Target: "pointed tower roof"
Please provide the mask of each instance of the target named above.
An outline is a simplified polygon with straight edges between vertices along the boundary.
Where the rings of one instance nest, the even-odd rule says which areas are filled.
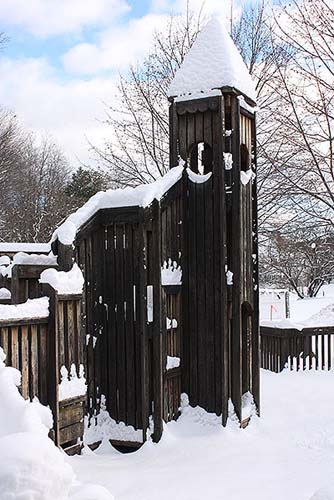
[[[193,45],[184,59],[183,63],[177,72],[170,86],[168,93],[168,97],[184,97],[188,96],[204,97],[211,94],[213,89],[219,89],[223,87],[233,87],[246,97],[256,102],[256,94],[255,85],[239,52],[225,27],[216,18],[212,18],[199,34]]]

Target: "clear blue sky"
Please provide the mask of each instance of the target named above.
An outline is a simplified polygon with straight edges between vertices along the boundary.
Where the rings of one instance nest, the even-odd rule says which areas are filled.
[[[101,122],[104,115],[103,102],[112,103],[119,72],[124,71],[129,65],[142,57],[149,49],[154,29],[164,25],[167,16],[173,13],[177,15],[184,11],[186,0],[0,0],[0,30],[8,34],[9,42],[0,55],[0,105],[15,111],[24,125],[39,135],[51,134],[64,150],[73,165],[77,165],[77,159],[89,162],[89,154],[86,137],[94,143],[101,145],[110,132]],[[204,11],[208,14],[228,15],[231,0],[205,0]],[[242,3],[258,0],[234,0],[234,13],[237,17]],[[190,0],[191,7],[195,10],[202,6],[203,0]]]

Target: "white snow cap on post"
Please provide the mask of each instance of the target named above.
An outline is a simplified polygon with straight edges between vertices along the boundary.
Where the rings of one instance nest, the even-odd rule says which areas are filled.
[[[217,18],[212,18],[202,30],[193,44],[176,74],[172,82],[168,91],[168,96],[181,98],[187,95],[191,98],[207,97],[209,95],[215,95],[215,89],[220,89],[224,87],[232,87],[256,103],[257,96],[254,83],[243,60],[241,55],[236,47],[225,26],[219,22]]]

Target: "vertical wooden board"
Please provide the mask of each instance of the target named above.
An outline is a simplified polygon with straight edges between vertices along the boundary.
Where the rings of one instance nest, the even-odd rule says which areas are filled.
[[[189,203],[187,225],[187,229],[189,236],[188,270],[189,274],[189,286],[188,295],[189,313],[188,332],[186,333],[190,348],[190,378],[189,391],[190,403],[193,405],[197,405],[199,401],[198,384],[198,331],[197,310],[193,311],[193,305],[197,303],[197,271],[198,267],[197,262],[197,241],[196,206],[197,201],[196,194],[196,184],[192,183],[188,181],[189,196],[188,201]]]
[[[204,184],[195,184],[196,188],[196,198],[197,202],[195,215],[196,231],[196,267],[197,307],[196,305],[197,313],[198,357],[198,397],[200,406],[208,410],[208,393],[209,389],[207,385],[207,361],[206,357],[207,349],[206,301],[206,255],[205,239],[206,233],[205,195]]]
[[[142,417],[143,439],[146,440],[146,429],[148,428],[149,420],[149,415],[151,411],[151,403],[149,382],[150,362],[151,357],[150,356],[149,341],[147,337],[147,325],[146,318],[147,302],[146,298],[147,288],[147,242],[146,231],[143,222],[139,227],[139,261],[140,283],[140,296],[141,324],[141,343],[140,347],[141,371],[141,377],[142,381],[141,388],[141,401]]]
[[[153,288],[154,305],[153,324],[153,375],[154,379],[153,383],[154,395],[154,410],[153,414],[154,420],[154,439],[156,442],[160,440],[162,434],[163,428],[163,365],[165,361],[165,353],[162,344],[162,333],[166,334],[166,322],[161,313],[161,282],[160,273],[161,251],[160,226],[161,222],[159,203],[156,200],[153,204],[153,223],[152,246],[152,252]]]
[[[213,185],[212,178],[204,184],[205,218],[206,229],[205,242],[206,255],[205,259],[206,263],[205,289],[206,301],[206,321],[207,337],[206,341],[207,355],[206,363],[207,367],[208,406],[212,412],[216,411],[216,396],[215,373],[215,311],[214,288],[214,277],[215,273],[220,271],[214,269],[214,240],[213,217]],[[219,379],[222,379],[221,374]]]
[[[40,361],[39,357],[38,348],[38,330],[37,325],[31,325],[30,330],[30,344],[29,348],[30,348],[29,356],[30,374],[29,378],[30,384],[30,388],[29,392],[32,399],[36,396],[40,397],[39,396],[39,384],[38,369]]]
[[[240,178],[240,138],[239,134],[240,112],[239,102],[234,95],[232,98],[232,128],[233,132],[232,143],[232,154],[234,167],[232,170],[233,181],[232,194],[232,213],[233,227],[231,247],[232,259],[233,284],[232,293],[233,298],[232,305],[232,322],[231,345],[231,396],[235,411],[240,421],[241,419],[241,380],[242,376],[241,361],[241,284],[243,280],[240,270],[242,244],[240,231],[241,227]]]
[[[58,315],[59,313],[59,309],[62,308],[63,310],[63,333],[64,353],[65,365],[68,370],[70,370],[71,365],[70,364],[70,348],[68,321],[68,309],[67,305],[68,305],[66,301],[62,301],[58,303]],[[60,364],[59,368],[59,370],[61,366]],[[59,339],[58,342],[59,344]]]
[[[93,310],[92,289],[92,263],[91,240],[89,235],[85,240],[84,250],[85,248],[85,269],[86,273],[85,278],[85,325],[86,335],[89,335],[90,340],[87,346],[87,375],[86,373],[87,379],[89,404],[89,408],[91,415],[93,412],[93,408],[98,408],[96,398],[95,362],[95,349],[93,339],[94,334],[92,314]]]
[[[107,327],[108,335],[108,368],[109,394],[108,409],[113,418],[118,421],[119,417],[117,401],[117,335],[116,312],[117,303],[116,302],[116,252],[115,247],[116,239],[115,226],[111,224],[108,228],[108,246],[105,257],[106,263],[106,299],[108,306],[108,323]]]
[[[128,424],[135,426],[136,422],[135,373],[135,344],[134,317],[134,312],[133,287],[134,283],[133,262],[132,258],[134,250],[133,239],[133,230],[132,225],[126,223],[125,230],[124,266],[124,286],[126,306],[125,331],[126,363],[126,420]]]
[[[176,110],[176,106],[173,102],[169,107],[169,142],[170,164],[170,168],[176,166],[178,161],[177,141],[178,133],[178,127]]]
[[[179,126],[178,130],[179,140],[179,152],[182,159],[186,161],[188,152],[187,149],[187,126],[186,115],[180,115],[178,116],[179,120]]]
[[[190,335],[189,320],[189,247],[189,233],[188,212],[189,208],[188,199],[188,177],[185,171],[182,178],[182,185],[180,205],[180,220],[183,222],[180,225],[180,241],[182,276],[182,287],[179,300],[180,306],[180,323],[179,325],[181,338],[182,368],[182,392],[190,393],[190,344],[189,339]]]
[[[38,350],[38,361],[39,359],[38,368],[39,394],[39,398],[42,404],[48,404],[48,398],[47,379],[44,373],[47,373],[48,361],[48,355],[47,351],[48,341],[48,330],[47,326],[43,325],[37,325]]]
[[[141,245],[141,231],[140,226],[136,225],[134,228],[133,241],[133,247],[132,262],[135,288],[133,292],[135,295],[134,306],[135,304],[135,312],[134,316],[135,320],[134,324],[135,356],[134,370],[135,382],[135,401],[136,419],[135,428],[143,428],[144,425],[142,417],[143,412],[142,397],[142,347],[141,349],[142,341],[142,317],[143,311],[141,307],[141,273],[140,269],[142,261],[140,257],[142,252]]]
[[[117,299],[116,303],[117,305],[117,383],[118,393],[117,393],[119,413],[119,420],[125,423],[126,417],[126,363],[125,340],[124,304],[124,270],[123,247],[123,225],[117,224],[116,227],[116,280],[115,287]]]
[[[11,328],[10,326],[11,336],[11,365],[15,368],[20,369],[19,362],[19,346],[18,331],[18,327],[12,326]]]
[[[29,351],[28,326],[25,325],[20,327],[21,339],[21,385],[22,395],[26,400],[29,396]]]
[[[99,389],[99,398],[103,394],[108,399],[108,386],[106,346],[105,323],[105,313],[104,298],[105,294],[104,289],[104,261],[105,231],[103,226],[99,226],[92,234],[93,271],[93,308],[94,320],[94,334],[97,338],[96,345],[96,352],[95,375],[96,383]]]
[[[195,136],[196,138],[195,129],[195,115],[193,114],[188,114],[186,115],[187,125],[187,152],[189,156],[189,154],[196,141]]]
[[[204,114],[204,126],[203,124],[204,130],[204,135],[205,141],[203,141],[211,147],[213,146],[212,129],[212,112],[210,111],[205,111]]]
[[[59,301],[58,306],[58,335],[59,333],[58,340],[59,362],[60,367],[64,365],[65,365],[65,347],[64,326],[64,303]]]
[[[327,369],[330,370],[331,370],[332,366],[332,336],[333,335],[329,334],[327,336]]]
[[[259,315],[259,288],[258,265],[258,220],[257,197],[257,176],[252,185],[252,216],[253,240],[253,245],[252,254],[256,256],[256,261],[252,263],[253,267],[253,304],[254,316],[252,338],[252,391],[255,403],[259,414],[260,414],[260,368],[259,364],[260,342]],[[257,162],[256,131],[255,118],[250,122],[251,134],[253,161],[253,168],[257,173]]]
[[[3,349],[3,350],[6,355],[6,359],[8,360],[10,354],[9,353],[9,341],[8,343],[9,337],[9,332],[7,327],[0,327],[0,345]]]
[[[203,129],[204,131],[204,114],[200,112],[197,112],[195,116],[195,123],[196,141],[197,143],[201,143],[204,142],[204,134]]]
[[[67,314],[68,320],[67,324],[68,330],[67,339],[68,343],[69,361],[69,368],[74,363],[78,372],[77,361],[75,357],[75,332],[74,325],[75,327],[74,312],[74,307],[73,300],[67,300],[64,305],[67,309]]]

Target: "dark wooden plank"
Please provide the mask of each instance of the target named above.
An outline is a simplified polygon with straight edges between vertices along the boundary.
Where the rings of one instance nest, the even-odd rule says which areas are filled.
[[[38,354],[38,332],[37,325],[31,325],[30,330],[29,355],[29,370],[30,368],[29,379],[30,384],[29,393],[31,400],[36,396],[40,397],[39,396],[39,386],[38,367],[40,360]]]
[[[20,329],[21,337],[20,341],[21,345],[21,361],[20,365],[21,371],[21,387],[22,395],[24,399],[28,399],[30,395],[29,392],[29,343],[28,332],[29,326],[21,326]]]
[[[233,165],[232,174],[233,178],[232,199],[232,214],[233,228],[231,246],[231,271],[233,272],[232,303],[232,321],[231,344],[231,397],[237,417],[241,420],[241,391],[242,393],[241,380],[242,373],[241,366],[241,306],[240,302],[241,296],[241,285],[243,278],[240,267],[242,242],[240,233],[241,229],[240,179],[240,136],[239,132],[240,114],[239,102],[235,96],[232,100],[232,128],[233,132],[232,143],[232,149]]]
[[[84,424],[83,422],[80,422],[73,424],[63,428],[59,430],[59,445],[63,445],[67,443],[69,443],[73,441],[76,441],[83,436],[84,430]]]

